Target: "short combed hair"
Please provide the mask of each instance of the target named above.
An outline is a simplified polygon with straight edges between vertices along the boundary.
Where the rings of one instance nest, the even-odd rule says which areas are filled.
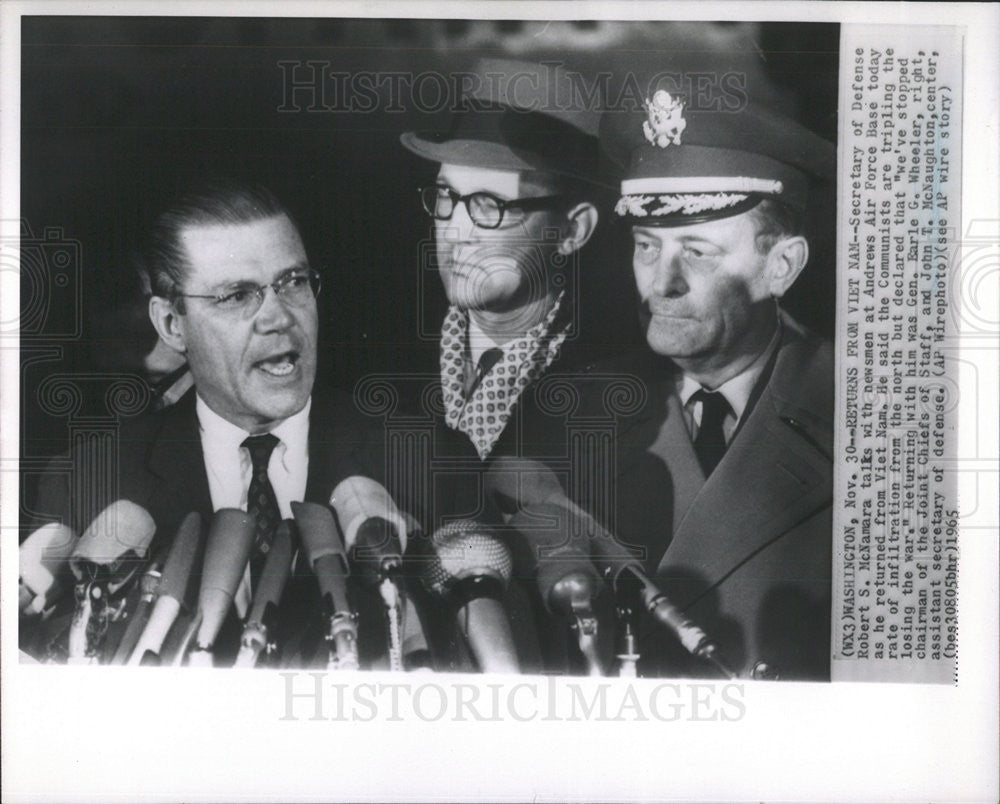
[[[561,195],[564,199],[564,205],[567,210],[580,203],[589,202],[599,209],[608,202],[611,193],[608,189],[587,181],[568,176],[540,171],[522,171],[522,181],[529,186],[549,194]]]
[[[755,245],[759,254],[764,255],[768,254],[775,244],[783,239],[805,235],[804,216],[797,209],[777,200],[766,198],[747,213],[752,217],[756,226]]]
[[[284,215],[295,225],[295,221],[288,209],[266,188],[260,185],[225,179],[213,179],[202,183],[181,194],[160,213],[149,228],[137,253],[137,268],[144,291],[149,295],[159,296],[181,303],[178,294],[189,267],[179,238],[185,228],[201,226],[244,224]]]

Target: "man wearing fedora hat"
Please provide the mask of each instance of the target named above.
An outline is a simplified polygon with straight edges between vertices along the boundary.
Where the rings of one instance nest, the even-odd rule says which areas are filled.
[[[574,338],[579,331],[575,277],[580,253],[597,228],[602,187],[599,178],[599,103],[584,104],[574,91],[569,74],[556,66],[484,58],[477,64],[468,94],[446,133],[408,133],[400,138],[405,149],[438,165],[437,177],[419,190],[423,209],[433,220],[436,264],[449,305],[440,340],[440,385],[443,410],[435,430],[429,500],[410,506],[423,512],[426,526],[432,531],[464,512],[487,524],[502,524],[503,517],[483,478],[499,457],[547,459],[567,455],[567,412],[546,398],[545,383],[557,377],[568,380],[562,391],[584,377],[591,362]],[[514,627],[522,670],[567,670],[566,624],[551,622],[531,585],[514,582],[503,600]],[[516,533],[505,538],[517,555]]]
[[[557,360],[574,323],[573,299],[569,297],[570,269],[597,226],[598,109],[574,109],[567,74],[550,66],[503,60],[481,60],[474,74],[482,79],[470,93],[447,134],[404,133],[400,141],[412,153],[440,164],[435,181],[419,189],[423,210],[433,219],[437,268],[450,306],[442,328],[441,379],[448,427],[466,437],[482,461],[496,453],[525,390]],[[553,91],[559,91],[565,103],[552,103]]]
[[[649,378],[650,404],[619,433],[615,491],[617,503],[613,530],[634,548],[666,594],[717,642],[728,661],[746,677],[820,679],[829,677],[833,390],[832,346],[803,327],[782,310],[779,302],[805,268],[810,251],[801,221],[812,191],[835,173],[835,147],[794,122],[750,105],[736,112],[687,109],[683,100],[660,88],[637,113],[607,113],[601,123],[601,145],[624,172],[616,215],[631,227],[634,244],[632,263],[648,345],[661,360]],[[711,669],[690,657],[670,635],[656,633],[649,622],[641,642],[641,668],[651,675],[711,675]]]

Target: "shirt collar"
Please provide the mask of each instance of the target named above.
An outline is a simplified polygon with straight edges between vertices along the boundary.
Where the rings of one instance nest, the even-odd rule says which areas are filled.
[[[482,329],[471,315],[469,317],[468,338],[468,342],[471,360],[474,365],[478,365],[480,357],[488,350],[492,348],[504,348],[485,332]]]
[[[505,354],[517,348],[523,348],[524,344],[535,345],[553,332],[553,328],[565,297],[565,291],[561,291],[544,318],[519,337],[512,338],[502,345],[498,343],[479,326],[472,315],[454,306],[450,306],[449,317],[463,317],[467,322],[466,340],[473,365],[477,365],[482,354],[491,348],[500,348]]]
[[[744,371],[724,383],[714,390],[723,395],[730,406],[737,421],[740,421],[747,406],[756,384],[779,342],[781,333],[781,319],[767,347]],[[679,379],[678,392],[682,405],[686,406],[695,392],[702,388],[700,382],[685,374]]]
[[[237,451],[250,433],[225,419],[210,408],[200,395],[196,396],[196,409],[203,441],[214,449]],[[270,431],[284,445],[283,460],[292,461],[301,456],[307,456],[309,415],[311,407],[311,396],[302,410],[282,421]]]

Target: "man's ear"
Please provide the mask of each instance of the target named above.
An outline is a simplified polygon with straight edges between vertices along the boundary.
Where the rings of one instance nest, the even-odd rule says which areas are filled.
[[[566,215],[570,225],[568,234],[560,241],[558,249],[560,254],[569,255],[582,248],[590,238],[596,228],[599,218],[599,214],[595,206],[589,202],[581,202],[567,212]]]
[[[168,346],[182,354],[186,353],[186,347],[182,317],[177,311],[175,305],[167,299],[159,296],[152,296],[149,302],[148,312],[150,319],[160,338]]]
[[[775,244],[767,255],[765,268],[770,295],[775,298],[780,298],[791,288],[808,261],[809,249],[806,239],[800,236],[782,239]]]

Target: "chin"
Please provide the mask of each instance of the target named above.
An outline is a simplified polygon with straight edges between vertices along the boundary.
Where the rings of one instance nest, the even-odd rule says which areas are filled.
[[[697,345],[687,338],[679,337],[679,333],[660,330],[655,328],[649,328],[646,335],[647,343],[654,352],[660,355],[672,358],[683,358],[692,356],[698,353]]]
[[[473,287],[467,287],[453,288],[449,296],[450,303],[463,310],[488,311],[493,311],[503,307],[505,299],[494,294],[485,294]]]
[[[259,397],[256,401],[256,409],[259,416],[270,421],[283,420],[288,418],[302,410],[308,401],[312,388],[311,381],[307,386],[274,390]]]

